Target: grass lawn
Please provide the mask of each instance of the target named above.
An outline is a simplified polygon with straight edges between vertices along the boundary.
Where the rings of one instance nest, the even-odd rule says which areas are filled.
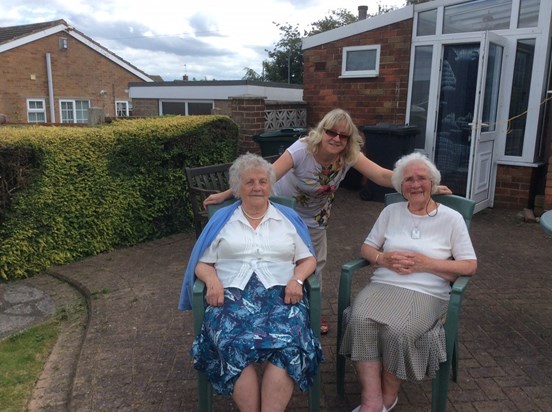
[[[16,412],[25,411],[33,389],[47,359],[56,343],[59,332],[59,320],[55,317],[43,323],[0,341],[0,403],[2,412]]]

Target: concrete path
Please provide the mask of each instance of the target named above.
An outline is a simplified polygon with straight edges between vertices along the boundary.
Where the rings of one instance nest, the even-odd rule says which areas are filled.
[[[13,325],[25,326],[53,313],[52,303],[56,308],[64,304],[61,289],[67,288],[65,301],[76,302],[73,293],[79,292],[83,298],[78,304],[89,307],[88,316],[84,310],[64,332],[35,391],[29,410],[77,411],[197,411],[195,374],[188,353],[193,338],[191,313],[176,310],[185,265],[195,240],[192,233],[177,235],[58,267],[31,279],[0,285],[0,319],[5,332],[5,316],[21,316]],[[460,332],[460,382],[450,384],[448,411],[552,411],[552,237],[545,234],[537,224],[521,223],[514,210],[484,210],[474,217],[471,233],[479,259],[478,274],[471,280],[463,305]],[[329,230],[329,262],[324,277],[323,316],[329,321],[330,333],[321,339],[326,359],[321,369],[322,387],[322,411],[349,411],[359,403],[359,387],[349,364],[345,400],[338,399],[335,390],[336,311],[340,265],[357,256],[361,244],[382,208],[382,203],[361,201],[357,193],[341,189],[336,198]],[[430,411],[431,383],[403,384],[396,411]],[[307,410],[306,395],[295,393],[289,411]],[[237,410],[229,398],[216,397],[214,411]],[[370,276],[368,271],[354,283],[357,291]],[[27,304],[42,313],[37,315],[25,308]]]

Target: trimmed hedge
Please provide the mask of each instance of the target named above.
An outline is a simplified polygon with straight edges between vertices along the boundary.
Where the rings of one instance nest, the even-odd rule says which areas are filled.
[[[29,161],[22,173],[26,176],[24,187],[18,188],[10,198],[0,216],[0,277],[6,280],[30,276],[54,265],[69,263],[81,258],[191,229],[193,225],[184,167],[231,162],[238,154],[238,126],[226,116],[171,117],[117,121],[110,125],[76,128],[33,126],[29,127],[0,127],[0,149],[6,158],[6,152],[33,154],[25,156]],[[5,188],[10,182],[0,181]],[[12,170],[10,175],[18,175]]]

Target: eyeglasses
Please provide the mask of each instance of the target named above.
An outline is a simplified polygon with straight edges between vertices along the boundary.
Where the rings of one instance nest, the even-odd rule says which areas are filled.
[[[346,140],[350,138],[351,136],[346,134],[340,133],[337,132],[331,129],[324,129],[324,131],[329,137],[334,138],[338,136],[339,136],[340,140]]]
[[[427,177],[423,176],[415,178],[416,177],[409,177],[403,180],[403,184],[411,186],[417,183],[421,185],[423,185],[431,181],[432,180]]]

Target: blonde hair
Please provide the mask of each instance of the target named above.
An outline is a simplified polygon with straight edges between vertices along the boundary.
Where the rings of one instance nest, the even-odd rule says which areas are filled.
[[[315,128],[310,131],[306,139],[308,151],[313,154],[317,153],[325,131],[324,129],[334,129],[340,123],[345,123],[346,127],[346,131],[350,136],[344,149],[340,156],[345,165],[351,165],[356,162],[364,144],[364,139],[352,119],[349,113],[342,109],[338,108],[328,112]]]

